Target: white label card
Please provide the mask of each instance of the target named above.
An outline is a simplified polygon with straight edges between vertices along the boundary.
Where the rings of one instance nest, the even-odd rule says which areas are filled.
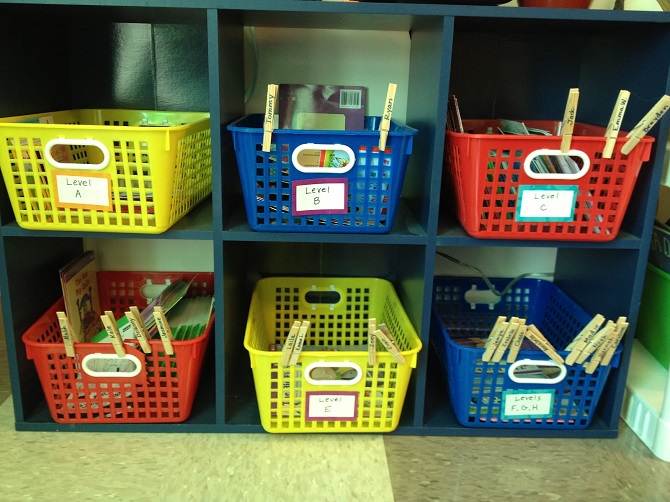
[[[574,217],[574,209],[578,190],[578,186],[545,185],[547,186],[523,185],[519,187],[517,210],[517,221],[555,222],[568,221],[572,221]]]
[[[83,208],[106,210],[111,210],[110,183],[110,178],[108,175],[94,174],[71,174],[55,174],[55,178],[57,193],[57,204],[60,207]]]
[[[503,419],[516,418],[547,418],[552,416],[554,403],[554,390],[512,390],[503,392],[502,402],[503,408]]]
[[[320,180],[300,181],[293,182],[293,215],[316,214],[342,214],[347,213],[347,200],[348,184],[346,179],[318,179]]]
[[[308,421],[354,421],[357,419],[358,403],[358,392],[306,392],[307,404],[307,411],[305,419]]]

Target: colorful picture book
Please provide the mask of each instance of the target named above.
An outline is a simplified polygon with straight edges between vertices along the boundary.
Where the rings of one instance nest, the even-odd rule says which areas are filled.
[[[75,337],[75,341],[88,341],[104,328],[100,319],[101,314],[98,293],[95,256],[93,251],[87,251],[63,267],[59,271],[64,301],[65,312],[71,324]]]

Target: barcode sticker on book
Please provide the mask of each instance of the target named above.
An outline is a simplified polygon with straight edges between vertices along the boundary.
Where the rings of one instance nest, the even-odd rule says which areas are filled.
[[[357,89],[340,89],[340,108],[353,109],[360,109],[362,100],[362,94],[361,90]]]

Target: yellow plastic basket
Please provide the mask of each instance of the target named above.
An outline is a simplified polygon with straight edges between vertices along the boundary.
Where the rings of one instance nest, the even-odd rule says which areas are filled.
[[[398,425],[412,369],[416,367],[417,355],[422,345],[399,300],[391,283],[382,279],[366,278],[307,278],[279,277],[259,280],[253,294],[243,343],[249,352],[262,426],[269,432],[386,432],[394,430]],[[376,318],[377,324],[385,323],[391,332],[406,363],[401,365],[377,341],[376,364],[368,367],[367,336],[369,318]],[[311,323],[297,364],[286,367],[281,364],[281,348],[294,322],[305,320]],[[329,375],[347,373],[346,378],[329,380]]]
[[[208,113],[83,109],[0,118],[0,165],[17,223],[26,229],[144,233],[160,233],[166,230],[212,191],[212,182],[210,126]]]

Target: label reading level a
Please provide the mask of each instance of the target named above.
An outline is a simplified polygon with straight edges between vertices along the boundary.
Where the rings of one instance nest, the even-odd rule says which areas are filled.
[[[517,221],[572,221],[574,214],[574,207],[578,189],[578,186],[519,186],[519,200],[517,217]]]
[[[110,181],[109,176],[105,175],[55,174],[56,182],[58,205],[65,207],[94,207],[100,209],[106,209],[110,207]]]

